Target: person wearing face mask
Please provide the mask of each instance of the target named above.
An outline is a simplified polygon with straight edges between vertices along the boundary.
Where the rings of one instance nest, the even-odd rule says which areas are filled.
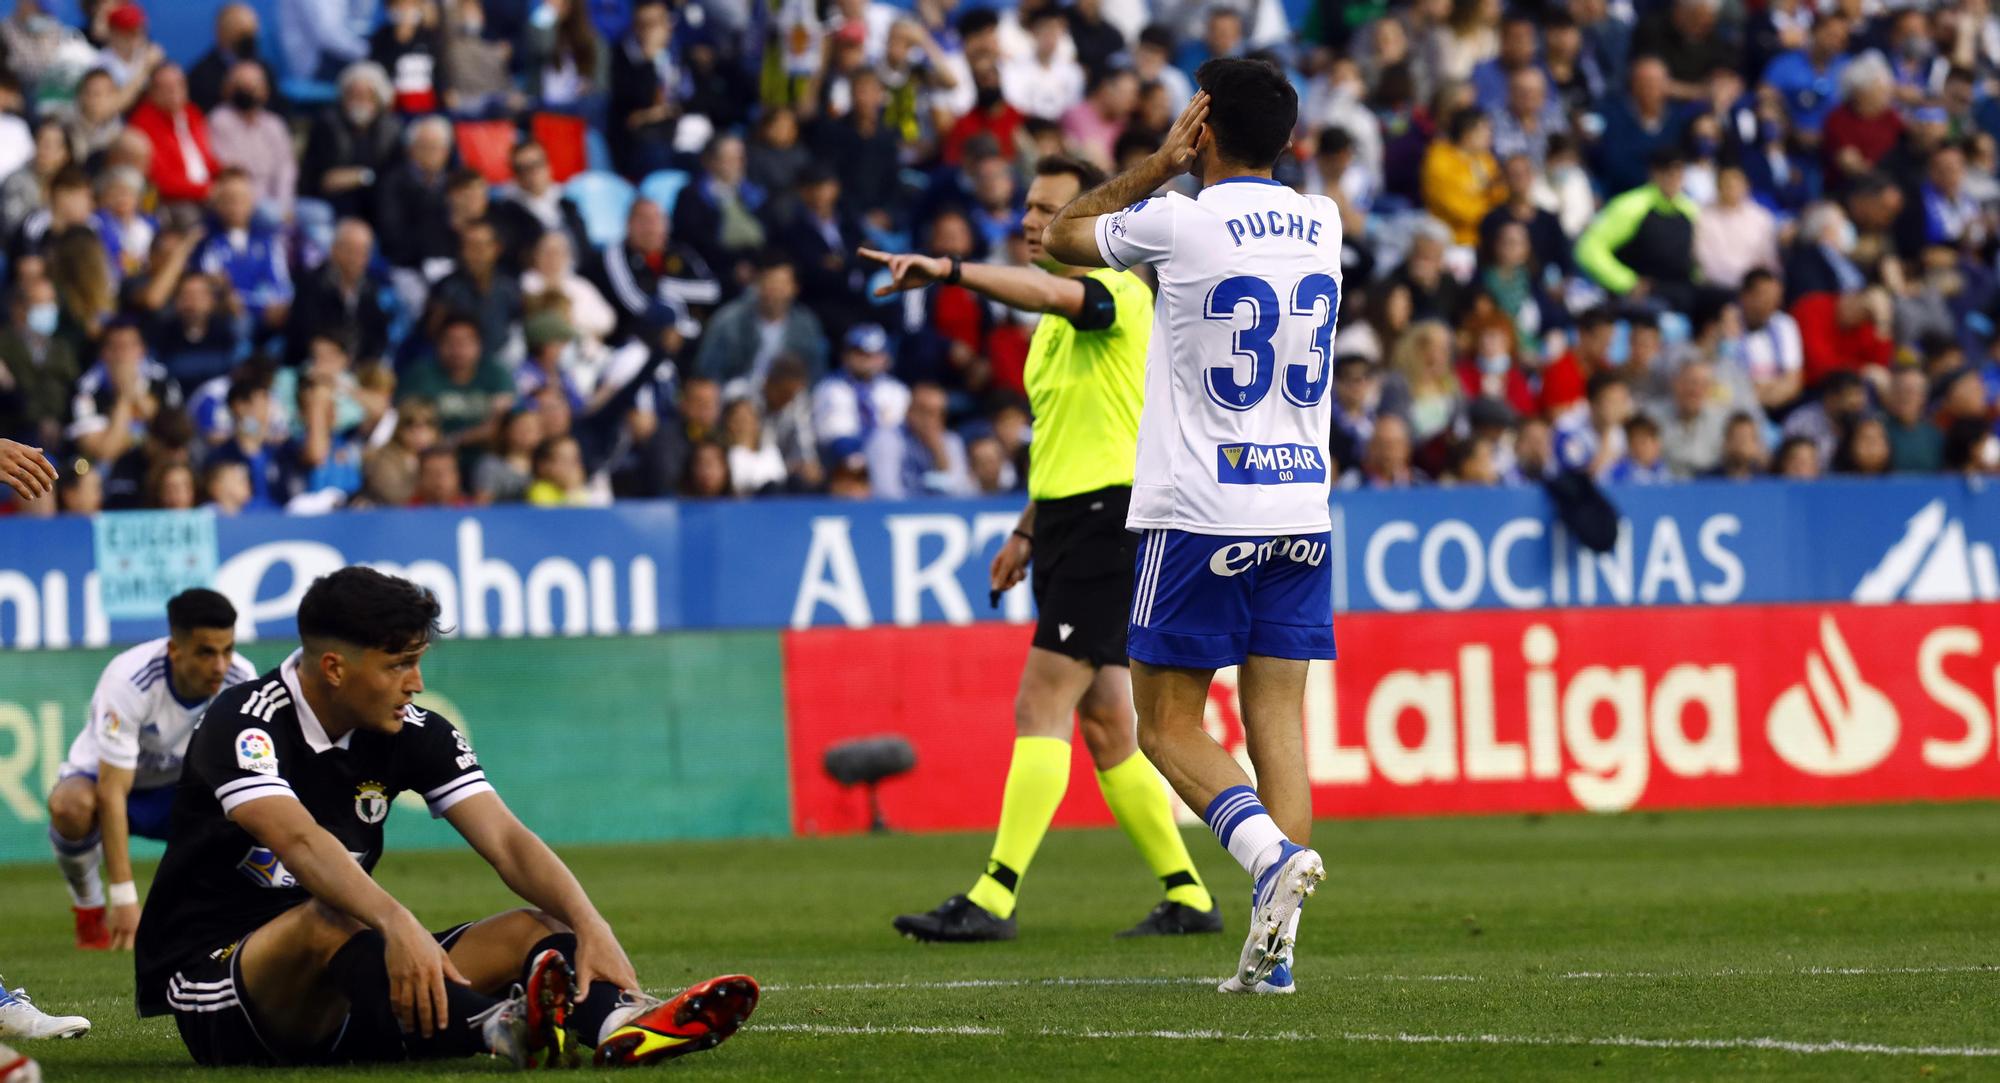
[[[254,60],[242,60],[229,72],[224,103],[209,112],[211,145],[218,160],[225,166],[239,168],[249,176],[258,212],[276,222],[290,221],[296,196],[298,168],[287,123],[269,109],[270,87],[264,68]]]
[[[1789,303],[1812,293],[1846,293],[1860,291],[1867,283],[1867,276],[1851,257],[1858,239],[1857,230],[1839,205],[1827,201],[1808,208],[1800,220],[1795,241],[1785,263],[1783,278]]]
[[[275,72],[258,55],[259,22],[256,10],[245,3],[227,3],[217,10],[213,45],[188,71],[189,96],[204,112],[211,112],[224,101],[231,76],[239,63],[248,62],[256,65],[263,73],[266,87],[276,87]]]
[[[231,382],[227,397],[227,406],[231,419],[231,437],[211,450],[206,461],[211,469],[217,464],[240,463],[245,467],[250,482],[250,496],[245,509],[272,510],[278,509],[285,494],[284,477],[286,465],[282,453],[284,442],[272,422],[271,388],[268,375],[258,372],[239,376]]]
[[[331,207],[328,217],[372,219],[375,186],[401,155],[402,123],[387,109],[393,93],[385,70],[370,61],[350,65],[340,76],[338,102],[312,119],[299,171],[299,194]]]
[[[60,316],[54,287],[45,274],[17,279],[5,328],[0,330],[0,434],[17,438],[36,446],[57,447],[61,436],[59,425],[68,408],[68,393],[80,374],[77,357],[71,342],[53,335]]]
[[[442,84],[447,88],[442,92],[447,106],[455,115],[473,117],[513,113],[525,104],[525,98],[516,91],[508,69],[514,48],[509,41],[488,36],[488,17],[480,0],[446,0],[448,32],[444,39]]]

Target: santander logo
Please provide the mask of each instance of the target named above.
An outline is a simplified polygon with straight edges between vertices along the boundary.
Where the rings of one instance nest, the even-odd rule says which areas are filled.
[[[1775,700],[1767,717],[1767,733],[1772,749],[1788,764],[1804,773],[1825,777],[1849,775],[1871,770],[1894,750],[1901,730],[1899,714],[1889,697],[1864,679],[1832,615],[1822,615],[1819,626],[1820,650],[1808,650],[1805,660],[1805,683],[1788,686]]]

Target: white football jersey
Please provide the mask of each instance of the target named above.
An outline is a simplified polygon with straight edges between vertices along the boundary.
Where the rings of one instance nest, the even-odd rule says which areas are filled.
[[[1332,341],[1341,293],[1341,225],[1336,204],[1327,197],[1303,195],[1267,178],[1240,177],[1206,187],[1193,199],[1170,192],[1097,219],[1097,245],[1107,264],[1121,270],[1152,263],[1159,279],[1128,527],[1240,536],[1319,532],[1329,530]]]
[[[106,666],[90,702],[85,727],[72,744],[67,760],[69,766],[94,775],[100,763],[135,771],[133,789],[148,789],[177,784],[191,734],[211,700],[187,703],[176,696],[168,670],[167,638],[162,637],[122,651]],[[232,660],[223,688],[251,679],[257,670],[240,652]]]

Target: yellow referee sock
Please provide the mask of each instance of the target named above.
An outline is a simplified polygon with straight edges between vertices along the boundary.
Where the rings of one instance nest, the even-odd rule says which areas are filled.
[[[1166,793],[1158,774],[1144,756],[1136,752],[1124,762],[1096,774],[1103,796],[1119,823],[1155,876],[1166,886],[1166,898],[1197,910],[1211,910],[1215,903],[1198,876],[1173,817]]]
[[[1013,916],[1019,882],[1038,848],[1065,793],[1070,772],[1071,746],[1061,738],[1027,736],[1016,739],[1005,787],[1000,821],[987,870],[968,893],[969,900],[1002,920]]]

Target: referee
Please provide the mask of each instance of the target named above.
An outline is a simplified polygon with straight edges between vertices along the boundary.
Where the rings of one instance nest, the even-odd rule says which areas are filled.
[[[1135,536],[1125,530],[1153,312],[1151,289],[1131,272],[1065,266],[1051,261],[1041,246],[1041,231],[1063,206],[1104,179],[1095,167],[1074,159],[1054,155],[1038,161],[1022,227],[1034,269],[861,249],[860,256],[886,264],[893,280],[875,292],[881,297],[935,283],[960,285],[1011,307],[1043,313],[1031,343],[1024,377],[1036,421],[1029,473],[1030,502],[991,566],[991,586],[998,592],[1019,583],[1031,562],[1039,618],[1017,691],[1014,714],[1016,735],[997,835],[985,871],[966,894],[954,895],[932,911],[896,917],[894,927],[916,940],[958,942],[1014,939],[1019,885],[1062,800],[1070,777],[1072,717],[1079,720],[1107,804],[1165,890],[1166,898],[1124,936],[1221,931],[1221,918],[1192,864],[1155,771],[1138,752],[1126,644],[1134,578]]]

